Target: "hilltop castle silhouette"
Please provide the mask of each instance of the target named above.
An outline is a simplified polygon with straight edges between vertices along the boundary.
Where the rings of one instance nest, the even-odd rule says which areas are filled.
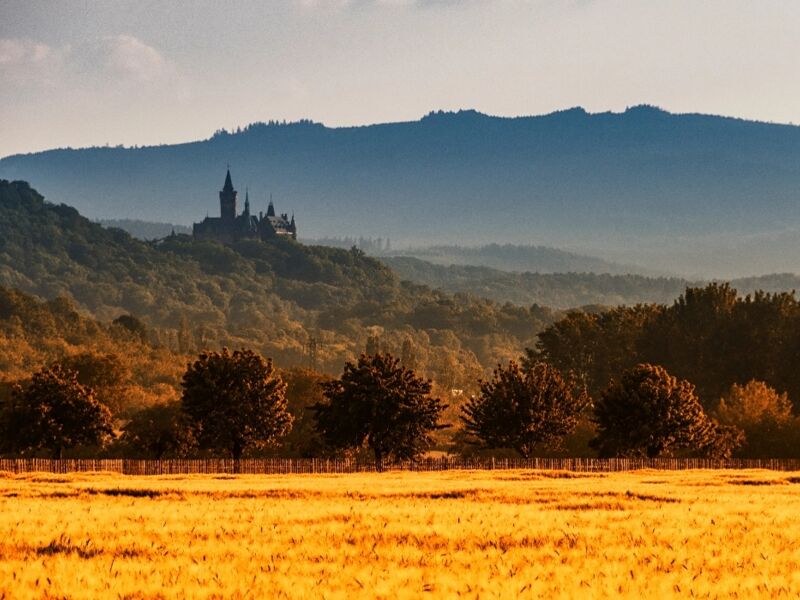
[[[260,212],[258,216],[250,214],[249,192],[246,193],[243,213],[237,215],[237,199],[238,193],[233,187],[230,171],[228,168],[223,188],[219,193],[220,203],[220,217],[206,217],[202,222],[193,224],[193,236],[198,239],[209,239],[227,243],[235,242],[241,239],[273,239],[280,236],[297,240],[297,230],[293,214],[290,220],[287,214],[276,215],[273,203],[270,199],[266,215]]]

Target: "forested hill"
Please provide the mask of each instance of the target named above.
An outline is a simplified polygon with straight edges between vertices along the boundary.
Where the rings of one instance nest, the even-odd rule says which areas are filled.
[[[564,309],[593,305],[615,306],[621,304],[630,305],[640,303],[672,303],[685,289],[689,282],[678,278],[652,278],[636,275],[618,275],[587,273],[549,273],[509,272],[482,266],[433,264],[413,257],[386,257],[380,259],[395,271],[402,279],[445,290],[451,293],[470,293],[500,302],[508,302],[526,306],[534,303]]]
[[[378,256],[411,257],[439,265],[454,265],[488,267],[504,271],[547,273],[568,273],[629,274],[652,275],[652,272],[635,265],[616,263],[594,257],[545,246],[494,243],[478,246],[436,245],[381,252]]]
[[[309,363],[304,349],[312,335],[317,339],[318,367],[338,373],[344,361],[364,350],[368,338],[399,355],[404,342],[418,368],[446,387],[473,385],[477,376],[500,359],[516,356],[554,316],[548,309],[503,306],[484,300],[453,295],[400,281],[389,268],[357,251],[307,246],[281,239],[271,243],[248,241],[229,247],[210,242],[197,242],[188,236],[173,236],[159,243],[141,242],[120,229],[107,229],[81,216],[74,208],[48,203],[26,183],[0,181],[0,285],[51,299],[63,296],[100,321],[108,322],[125,312],[140,318],[152,333],[153,343],[189,353],[203,347],[248,346],[274,358],[281,367]]]
[[[679,278],[649,277],[638,275],[617,275],[580,272],[552,273],[510,272],[480,266],[435,264],[412,257],[382,257],[382,261],[393,269],[402,279],[454,293],[469,293],[501,302],[509,302],[525,306],[535,303],[551,307],[564,309],[594,305],[612,306],[645,303],[671,304],[687,287],[707,285],[708,281],[691,281]],[[800,290],[800,277],[793,274],[774,274],[731,280],[731,285],[742,295],[751,294],[758,290],[774,293]]]
[[[316,123],[256,124],[234,133],[221,132],[204,141],[159,147],[63,149],[0,159],[0,177],[33,181],[51,200],[72,205],[91,218],[129,218],[187,224],[218,212],[217,196],[229,161],[238,189],[249,187],[253,211],[265,210],[268,194],[273,193],[278,210],[295,212],[302,237],[379,235],[401,243],[434,244],[507,242],[561,247],[579,242],[584,251],[638,264],[645,259],[649,268],[682,272],[705,269],[709,276],[728,276],[742,264],[741,274],[779,270],[800,271],[800,263],[784,261],[800,255],[796,234],[759,241],[730,263],[730,254],[742,236],[800,229],[800,128],[695,114],[678,115],[642,105],[620,113],[590,114],[579,108],[536,117],[497,118],[470,111],[431,114],[418,121],[360,127],[330,128]],[[688,243],[702,243],[704,251],[686,255]]]

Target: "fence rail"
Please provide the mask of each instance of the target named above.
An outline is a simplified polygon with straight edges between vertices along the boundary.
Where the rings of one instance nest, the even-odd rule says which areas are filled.
[[[374,463],[350,460],[316,459],[243,459],[238,462],[230,459],[177,459],[155,460],[121,459],[33,459],[0,459],[0,472],[22,473],[45,472],[50,473],[111,472],[129,475],[226,474],[333,474],[377,471]],[[668,470],[710,469],[766,469],[780,471],[800,471],[800,459],[740,459],[720,460],[689,458],[617,459],[553,458],[510,459],[478,459],[432,458],[410,462],[386,463],[383,470],[429,471],[519,469],[555,470],[579,472],[618,472],[645,469]]]

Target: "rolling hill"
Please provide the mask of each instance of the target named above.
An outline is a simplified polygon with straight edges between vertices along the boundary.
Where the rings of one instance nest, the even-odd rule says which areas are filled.
[[[412,257],[381,257],[381,261],[388,265],[400,278],[456,294],[468,293],[503,303],[508,302],[523,306],[537,304],[560,309],[652,303],[669,305],[689,287],[703,286],[710,282],[670,277],[646,277],[641,275],[576,272],[561,273],[511,272],[487,267],[455,264],[448,265],[436,264]],[[771,293],[800,290],[800,276],[787,273],[737,279],[728,282],[742,295],[752,294],[758,290]]]

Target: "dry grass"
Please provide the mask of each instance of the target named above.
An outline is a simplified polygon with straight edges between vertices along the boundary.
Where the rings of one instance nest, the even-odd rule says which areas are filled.
[[[135,478],[106,474],[0,476],[0,597],[253,597],[332,598],[461,597],[474,598],[553,597],[797,597],[800,592],[800,561],[797,507],[800,503],[800,480],[796,473],[699,471],[556,476],[552,473],[507,471],[499,472],[396,473],[318,476],[184,476]]]

